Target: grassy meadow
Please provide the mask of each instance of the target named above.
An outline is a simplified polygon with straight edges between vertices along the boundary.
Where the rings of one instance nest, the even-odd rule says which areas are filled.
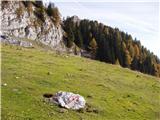
[[[1,114],[2,120],[160,120],[160,79],[124,68],[121,68],[120,66],[108,64],[101,62],[66,54],[58,54],[55,52],[41,48],[36,47],[34,48],[22,48],[17,46],[7,45],[1,45],[1,88],[2,112]],[[43,93],[55,93],[60,90],[73,92],[79,94],[83,96],[92,109],[96,109],[96,112],[88,111],[82,111],[84,112],[69,110],[67,110],[63,113],[59,111],[63,108],[53,104],[49,104],[43,101]]]

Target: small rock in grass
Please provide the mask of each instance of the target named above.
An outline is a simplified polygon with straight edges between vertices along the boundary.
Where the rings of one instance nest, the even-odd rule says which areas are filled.
[[[11,90],[17,94],[22,94],[22,93],[19,89],[15,88]]]
[[[143,99],[142,95],[141,97],[140,95],[140,99]]]
[[[136,75],[137,78],[141,76],[140,75]]]
[[[22,50],[22,48],[21,47],[17,47],[16,50]]]
[[[62,108],[57,111],[60,113],[67,113],[69,111],[66,109]]]
[[[16,76],[16,80],[17,79],[20,77]]]
[[[51,72],[47,72],[47,75],[51,75]]]
[[[47,116],[51,117],[56,114],[53,112],[51,112],[47,114],[49,115]]]
[[[13,90],[11,91],[18,92],[18,89],[14,88],[15,89],[11,89]]]
[[[117,100],[118,101],[120,101],[119,97]]]
[[[135,109],[129,108],[128,107],[127,111],[135,112]]]
[[[132,96],[129,94],[125,95],[124,94],[123,98],[128,98]]]
[[[131,97],[128,93],[127,97]]]
[[[82,108],[76,111],[80,112],[78,113],[84,113],[85,112],[85,108]]]
[[[137,102],[133,102],[133,104],[138,105],[138,103]]]
[[[2,86],[7,86],[7,83],[3,83],[5,84],[2,84]]]
[[[86,112],[93,112],[92,108],[86,108]]]
[[[79,71],[83,71],[82,67],[81,69],[80,67]]]
[[[68,58],[70,56],[66,55],[65,58]]]
[[[87,95],[87,98],[93,98],[93,96],[91,95]]]
[[[135,112],[135,109],[132,109],[133,112]]]
[[[98,114],[99,112],[99,110],[95,108],[93,108],[93,112]]]
[[[98,109],[91,106],[92,105],[87,104],[86,107],[86,112],[89,112],[90,114],[90,112],[98,114],[99,112],[99,110]]]
[[[73,75],[69,73],[66,73],[66,76],[69,77],[73,77]]]
[[[80,116],[80,120],[85,120],[80,114],[79,118]]]

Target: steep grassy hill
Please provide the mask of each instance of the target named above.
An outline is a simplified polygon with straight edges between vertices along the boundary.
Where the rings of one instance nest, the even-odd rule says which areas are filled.
[[[104,63],[88,59],[72,56],[68,56],[64,54],[58,54],[54,52],[43,50],[44,49],[32,48],[28,49],[15,46],[7,45],[3,45],[1,50],[2,54],[2,75],[1,73],[2,81],[1,80],[2,86],[1,85],[2,94],[2,120],[160,120],[160,79],[129,70],[130,69],[125,69],[118,66]],[[98,112],[81,112],[69,110],[63,113],[60,112],[61,108],[55,105],[51,105],[44,102],[42,95],[45,93],[54,93],[60,90],[69,91],[80,94],[85,97],[86,101],[93,108]],[[4,85],[6,82],[7,86]]]

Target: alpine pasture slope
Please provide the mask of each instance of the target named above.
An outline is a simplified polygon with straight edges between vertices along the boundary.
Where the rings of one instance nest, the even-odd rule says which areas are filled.
[[[150,76],[114,65],[108,64],[101,62],[79,57],[62,54],[58,54],[52,51],[48,50],[38,47],[27,49],[29,48],[22,48],[17,46],[5,45],[1,45],[2,60],[2,64],[1,68],[2,72],[1,76],[2,104],[2,120],[160,120],[160,79],[155,77]],[[87,102],[91,107],[96,109],[98,112],[89,112],[85,111],[81,112],[70,110],[63,113],[59,111],[62,109],[55,105],[48,104],[44,102],[42,97],[44,93],[54,93],[61,90],[73,92],[84,96]]]

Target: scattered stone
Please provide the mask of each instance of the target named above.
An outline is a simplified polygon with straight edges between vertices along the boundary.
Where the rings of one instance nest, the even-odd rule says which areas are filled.
[[[31,55],[27,57],[31,58],[35,57]]]
[[[140,95],[140,99],[143,99],[142,95],[141,97]]]
[[[128,94],[127,97],[131,97],[132,96]]]
[[[4,44],[9,44],[13,45],[20,46],[28,48],[32,48],[33,46],[34,45],[30,42],[26,41],[18,40],[15,38],[14,38],[7,36],[1,35],[0,39],[1,37],[1,42],[6,43]],[[17,50],[22,50],[22,48],[17,48]]]
[[[87,104],[85,109],[87,113],[88,112],[92,112],[98,114],[99,112],[99,110],[98,109],[91,106],[92,105]]]
[[[120,101],[119,97],[117,100],[118,101]]]
[[[68,113],[68,110],[63,108],[62,108],[57,111],[60,113]]]
[[[51,75],[52,73],[51,72],[47,72],[47,75]]]
[[[128,98],[132,96],[129,94],[127,94],[122,97],[124,98]]]
[[[97,114],[99,113],[99,110],[95,108],[93,108],[93,112]]]
[[[140,75],[136,75],[137,78],[141,76]]]
[[[54,112],[50,112],[49,111],[48,116],[51,117],[56,114]]]
[[[87,98],[93,98],[93,96],[91,95],[87,95]]]
[[[69,73],[66,73],[66,76],[70,78],[74,77],[74,75]]]
[[[86,112],[93,112],[92,108],[86,108]]]
[[[44,94],[43,95],[44,98],[49,98],[53,97],[53,94],[48,93],[46,93]]]
[[[11,90],[17,94],[21,94],[22,93],[19,89],[15,88]]]
[[[98,84],[96,85],[104,88],[108,88],[108,86],[102,83],[100,83]]]
[[[137,102],[133,102],[133,104],[138,105],[138,103]]]
[[[84,118],[80,116],[80,120],[86,120]]]
[[[68,58],[70,56],[66,55],[65,58]]]
[[[23,47],[29,48],[33,47],[32,43],[24,41],[20,41],[20,44],[19,45]]]
[[[76,111],[80,112],[78,113],[83,113],[87,110],[84,108],[82,108]]]
[[[16,76],[16,80],[17,79],[20,77]]]
[[[15,92],[18,92],[18,89],[15,88],[11,91]]]
[[[2,84],[2,86],[7,86],[7,83],[3,83],[5,84]]]
[[[17,47],[16,50],[22,50],[22,48],[21,47]],[[19,56],[21,56],[20,54]]]
[[[135,110],[131,108],[127,108],[127,111],[135,112]]]
[[[83,71],[82,67],[81,69],[80,67],[79,71]]]

